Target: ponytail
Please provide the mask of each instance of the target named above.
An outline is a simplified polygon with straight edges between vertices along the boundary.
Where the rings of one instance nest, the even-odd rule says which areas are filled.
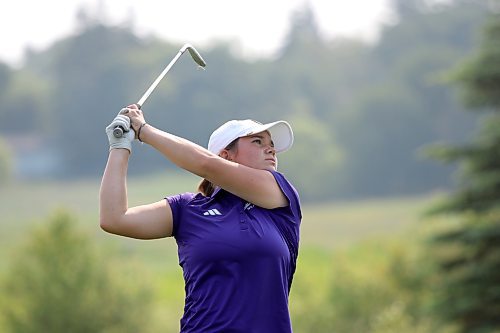
[[[211,196],[214,192],[215,191],[215,187],[213,183],[212,183],[206,179],[203,179],[198,186],[198,191],[202,193],[203,195],[207,197]]]
[[[203,179],[198,186],[198,191],[207,197],[211,196],[214,192],[216,187],[213,183],[206,179]],[[234,140],[227,146],[226,146],[225,150],[228,150],[237,149],[237,143],[239,139],[240,138],[238,138]]]

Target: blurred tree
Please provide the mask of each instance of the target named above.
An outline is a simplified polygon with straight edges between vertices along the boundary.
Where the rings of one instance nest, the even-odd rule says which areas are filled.
[[[40,133],[48,133],[46,129],[50,120],[44,116],[46,112],[47,100],[50,94],[50,86],[43,78],[28,70],[18,70],[11,78],[4,92],[2,108],[0,110],[0,130],[4,133],[31,133],[35,132]]]
[[[391,6],[397,15],[399,20],[404,20],[407,18],[412,18],[419,15],[422,11],[428,8],[428,1],[424,0],[390,0]]]
[[[358,100],[358,106],[345,116],[344,123],[346,128],[339,128],[339,135],[343,147],[349,148],[346,152],[345,171],[343,176],[345,180],[342,189],[346,195],[363,196],[363,195],[394,194],[409,190],[412,186],[412,180],[411,175],[416,173],[423,167],[416,162],[415,149],[426,139],[427,133],[415,125],[423,123],[422,119],[425,115],[420,110],[420,105],[414,94],[404,86],[394,86],[388,84],[371,89],[371,94],[366,93],[364,98]],[[349,132],[354,127],[358,130],[354,133]]]
[[[449,88],[440,83],[439,78],[442,72],[455,65],[476,43],[476,33],[487,12],[487,6],[479,1],[455,2],[433,8],[429,3],[418,0],[406,1],[395,1],[396,23],[384,27],[379,41],[372,49],[369,55],[371,60],[369,83],[362,86],[333,126],[338,134],[339,144],[346,153],[344,176],[350,182],[340,190],[344,195],[355,196],[378,195],[393,195],[399,193],[420,193],[432,188],[450,186],[450,167],[445,167],[423,160],[418,154],[420,149],[431,142],[444,140],[454,142],[463,141],[472,128],[475,118],[463,112],[455,112],[460,108]]]
[[[3,96],[8,85],[12,75],[12,71],[8,65],[0,62],[0,100],[1,102],[3,100]]]
[[[458,187],[445,202],[434,209],[434,214],[456,214],[459,221],[447,230],[437,233],[433,238],[436,247],[441,255],[437,259],[440,265],[441,279],[440,297],[437,306],[438,314],[446,321],[459,324],[460,332],[476,333],[483,332],[498,332],[500,328],[500,291],[498,287],[500,283],[500,136],[500,14],[494,14],[486,27],[482,45],[475,57],[456,71],[453,78],[461,86],[467,105],[489,113],[484,118],[478,134],[471,143],[456,147],[436,146],[431,152],[435,157],[448,162],[459,162],[461,166],[460,181]]]
[[[13,164],[11,153],[3,139],[0,136],[0,185],[3,185],[11,180],[13,169],[12,162]]]
[[[328,258],[317,260],[326,254],[322,251],[306,252],[304,254],[315,257],[301,263],[312,267],[302,267],[297,282],[292,289],[292,316],[295,332],[322,332],[421,333],[436,332],[436,324],[428,312],[428,306],[432,297],[432,291],[428,287],[429,279],[432,268],[424,249],[414,233],[412,241],[396,239],[366,240],[351,246],[334,251]],[[325,260],[330,264],[328,273],[319,264]]]
[[[288,118],[294,130],[295,144],[294,142],[293,153],[289,152],[279,156],[280,169],[288,175],[298,189],[302,199],[306,200],[321,199],[331,195],[335,192],[336,184],[342,181],[335,174],[342,162],[342,154],[341,150],[336,143],[333,137],[329,135],[328,128],[304,109]]]
[[[316,18],[309,3],[305,4],[303,8],[300,8],[294,12],[291,18],[291,26],[285,41],[284,46],[281,51],[282,55],[302,53],[306,52],[312,55],[320,55],[323,47],[324,47],[324,42],[319,30]]]
[[[485,14],[485,6],[478,1],[462,1],[431,8],[426,1],[413,0],[407,3],[400,1],[400,20],[384,28],[380,40],[372,45],[356,40],[326,40],[318,28],[315,16],[307,5],[296,12],[291,19],[291,27],[283,47],[275,57],[251,62],[235,57],[231,43],[220,43],[201,51],[208,64],[205,73],[194,70],[192,61],[187,57],[182,58],[150,99],[144,110],[150,122],[161,128],[205,146],[212,130],[226,120],[236,118],[254,118],[264,122],[293,117],[299,105],[305,105],[312,119],[322,123],[325,137],[335,138],[333,151],[340,147],[347,162],[337,169],[337,179],[345,179],[345,184],[336,186],[336,196],[405,194],[431,190],[439,186],[449,186],[447,179],[451,169],[417,159],[416,154],[422,145],[439,140],[463,141],[473,124],[475,118],[454,112],[458,106],[449,88],[439,84],[438,75],[468,53],[475,42],[475,32]],[[64,169],[58,176],[100,175],[105,162],[107,140],[103,129],[124,104],[135,102],[177,51],[178,47],[154,37],[138,37],[128,23],[118,27],[107,26],[103,15],[83,10],[78,15],[79,29],[76,35],[59,41],[43,52],[29,52],[24,68],[12,72],[0,114],[0,130],[15,132],[37,132],[52,140],[52,146],[60,155]],[[148,146],[135,149],[130,168],[131,174],[162,170],[171,166],[163,157]],[[376,167],[384,172],[376,175],[371,168],[376,151]],[[309,193],[321,191],[310,183]],[[287,155],[298,154],[300,150],[293,149]]]
[[[309,106],[309,111],[316,117],[323,119],[325,114],[334,111],[331,104],[331,87],[332,79],[331,74],[336,66],[329,66],[331,52],[326,42],[320,33],[316,18],[308,4],[304,8],[295,12],[291,19],[291,26],[278,58],[273,62],[273,66],[269,68],[269,92],[266,97],[268,104],[273,103],[277,108],[289,111],[284,115],[289,116],[295,109],[295,104],[297,100],[306,102]]]
[[[9,332],[15,333],[60,332],[104,332],[108,333],[117,332],[148,332],[151,309],[151,291],[144,280],[133,282],[125,277],[126,272],[113,266],[112,261],[108,253],[105,261],[97,255],[96,249],[92,246],[88,237],[76,230],[74,218],[67,211],[58,211],[38,230],[32,233],[26,246],[11,258],[12,264],[3,284],[2,295],[7,299],[2,303],[5,323]]]
[[[55,132],[56,144],[62,152],[68,174],[79,175],[94,175],[100,172],[104,163],[107,141],[104,128],[125,104],[136,102],[130,95],[131,86],[141,82],[142,76],[138,74],[139,69],[129,59],[139,52],[142,46],[138,38],[126,29],[118,28],[111,28],[100,25],[92,25],[80,35],[65,41],[57,57],[53,71],[56,84],[52,102],[57,126]]]

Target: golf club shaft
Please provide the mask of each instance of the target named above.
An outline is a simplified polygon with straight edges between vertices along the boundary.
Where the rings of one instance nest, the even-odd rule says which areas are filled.
[[[165,68],[162,72],[150,86],[136,104],[137,104],[138,108],[140,109],[144,103],[158,85],[171,68],[179,58],[182,54],[181,49]]]
[[[191,56],[196,63],[201,67],[205,67],[206,63],[198,52],[189,44],[185,44],[178,52],[176,55],[165,68],[162,72],[155,80],[146,91],[136,104],[140,110],[144,103],[148,98],[161,81],[184,52],[188,50]],[[113,134],[117,139],[123,136],[124,129],[118,126],[113,129]]]

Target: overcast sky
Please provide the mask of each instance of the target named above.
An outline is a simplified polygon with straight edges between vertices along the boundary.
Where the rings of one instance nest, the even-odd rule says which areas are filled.
[[[316,16],[320,30],[326,37],[347,36],[372,39],[376,36],[380,23],[387,22],[391,16],[388,0],[198,0],[134,0],[45,0],[41,1],[27,0],[5,0],[1,6],[2,16],[0,23],[0,61],[15,64],[19,63],[25,48],[44,49],[56,40],[74,33],[76,24],[75,18],[77,9],[83,7],[93,12],[97,12],[97,8],[104,8],[104,16],[111,25],[125,22],[132,16],[136,31],[142,34],[155,34],[167,40],[181,44],[189,42],[199,48],[214,40],[237,40],[243,54],[251,57],[269,55],[279,48],[287,31],[291,15],[308,3]]]

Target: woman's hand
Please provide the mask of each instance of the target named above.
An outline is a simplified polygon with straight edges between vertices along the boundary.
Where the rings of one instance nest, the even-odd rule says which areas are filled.
[[[127,149],[131,153],[132,150],[131,143],[134,139],[136,135],[133,129],[130,128],[130,119],[122,114],[123,108],[119,113],[113,120],[106,128],[106,133],[108,137],[109,144],[110,150],[115,149]],[[114,135],[114,131],[116,127],[120,127],[124,131],[122,137],[116,138]]]
[[[121,110],[123,111],[119,112],[126,116],[130,119],[131,125],[131,126],[136,134],[136,139],[138,139],[137,136],[140,127],[145,123],[146,123],[142,110],[140,110],[136,104],[132,104]]]

